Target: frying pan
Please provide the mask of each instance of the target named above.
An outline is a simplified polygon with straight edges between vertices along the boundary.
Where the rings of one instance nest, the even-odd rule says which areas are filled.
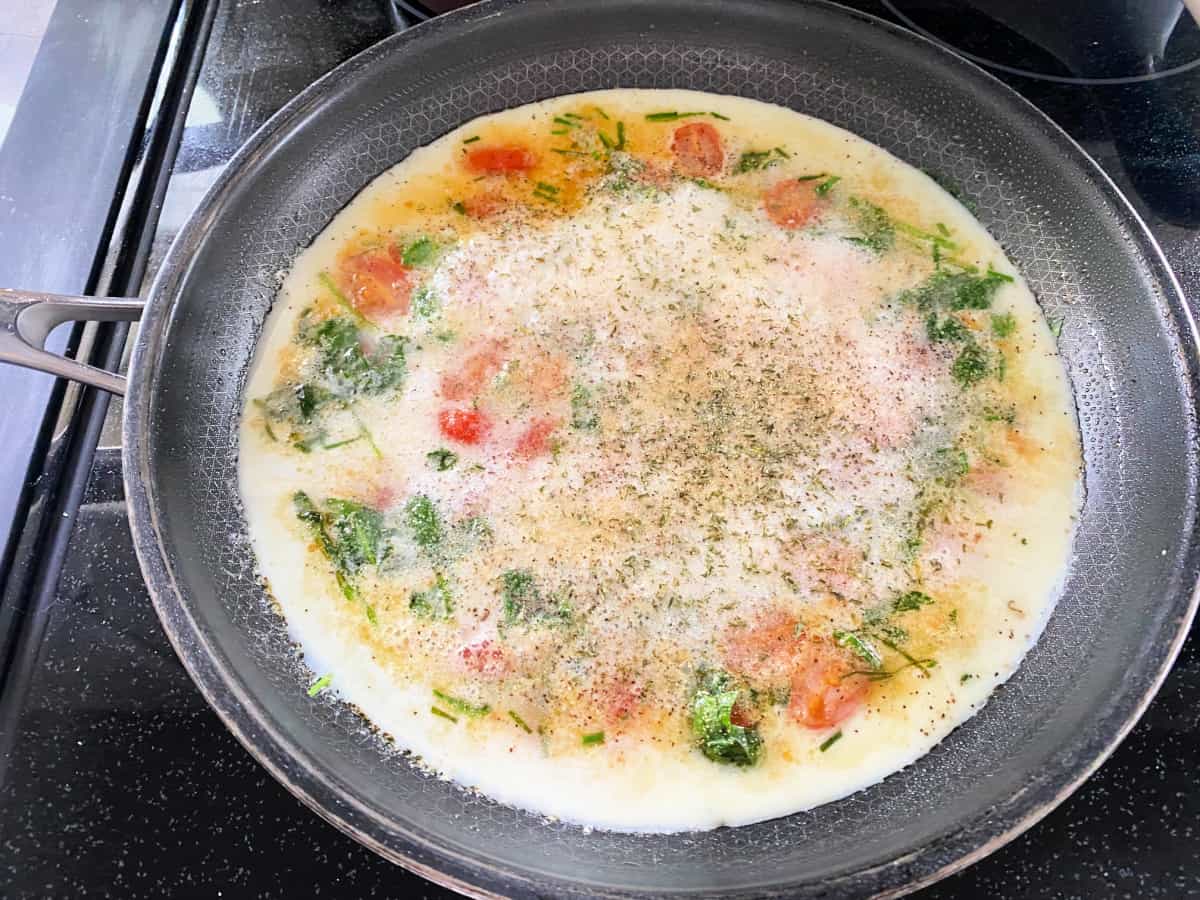
[[[709,0],[595,0],[587,2],[485,2],[384,41],[327,75],[286,106],[236,155],[170,250],[143,311],[125,404],[123,460],[132,531],[143,570],[164,628],[198,686],[226,724],[271,773],[318,813],[375,851],[438,882],[475,895],[568,896],[817,896],[902,893],[980,858],[1041,818],[1103,761],[1145,708],[1180,646],[1195,608],[1197,575],[1197,335],[1179,290],[1150,235],[1102,172],[1051,122],[992,78],[947,51],[872,18],[827,4]],[[758,98],[827,119],[959,188],[1029,281],[1048,315],[1065,319],[1060,342],[1077,400],[1084,452],[1086,492],[1064,594],[1038,646],[982,711],[916,764],[844,800],[763,824],[691,834],[636,835],[589,831],[507,808],[417,770],[343,703],[305,695],[308,672],[257,578],[236,488],[237,426],[247,370],[282,269],[377,174],[466,119],[553,95],[614,86],[689,88]],[[38,355],[25,344],[62,319],[133,317],[137,303],[13,295],[4,300],[3,358],[120,391],[121,379]]]

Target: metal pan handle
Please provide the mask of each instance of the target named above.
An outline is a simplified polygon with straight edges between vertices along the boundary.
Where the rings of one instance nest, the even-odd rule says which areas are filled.
[[[140,318],[144,305],[142,299],[94,298],[0,289],[0,362],[8,362],[86,384],[123,397],[126,390],[126,377],[49,352],[44,349],[46,337],[60,323],[75,321],[135,321]]]

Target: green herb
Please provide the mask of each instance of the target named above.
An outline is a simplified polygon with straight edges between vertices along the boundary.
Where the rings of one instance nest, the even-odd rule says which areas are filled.
[[[617,128],[617,140],[615,149],[621,151],[625,149],[626,144],[625,125],[623,121],[618,121],[616,128]]]
[[[982,380],[989,374],[990,368],[987,354],[976,343],[972,342],[965,345],[951,366],[951,374],[963,388],[969,388]]]
[[[914,304],[923,311],[944,310],[980,310],[989,308],[996,292],[1001,286],[1011,280],[1009,276],[990,270],[985,275],[977,275],[967,272],[952,272],[940,270],[930,275],[922,284],[902,292],[899,296],[901,302]]]
[[[971,333],[960,320],[952,315],[945,316],[940,322],[936,313],[930,312],[926,320],[926,329],[930,342],[956,342],[970,339]]]
[[[702,753],[709,759],[719,763],[747,766],[757,764],[762,752],[762,741],[757,728],[737,725],[731,721],[731,714],[741,692],[733,683],[731,677],[723,671],[713,670],[702,675],[691,700],[692,730]]]
[[[413,315],[418,318],[427,320],[433,318],[440,311],[440,298],[430,285],[423,285],[413,292],[411,306]]]
[[[521,716],[514,711],[510,710],[508,712],[509,717],[514,721],[514,723],[528,734],[532,734],[532,730],[528,724],[523,720]]]
[[[826,173],[822,173],[803,175],[796,178],[797,181],[804,182],[815,180],[827,177]]]
[[[360,324],[369,324],[368,320],[363,316],[340,289],[327,271],[323,271],[319,274],[318,279],[334,297],[337,302]]]
[[[825,740],[819,747],[819,751],[823,753],[830,749],[836,742],[842,738],[843,734],[842,730],[839,730]]]
[[[991,314],[991,328],[993,333],[1000,338],[1006,338],[1011,336],[1015,332],[1017,325],[1015,318],[1011,313]]]
[[[560,202],[558,197],[559,189],[552,185],[542,182],[537,182],[533,191],[533,196],[546,201],[556,203]]]
[[[1047,323],[1052,336],[1057,340],[1061,335],[1064,323],[1065,323],[1065,317],[1047,317]]]
[[[319,693],[329,686],[332,681],[332,674],[325,674],[314,680],[307,690],[307,696],[314,697]]]
[[[503,603],[503,617],[505,625],[510,625],[525,621],[536,623],[547,623],[564,622],[571,617],[570,605],[564,601],[558,601],[552,596],[545,596],[538,586],[532,573],[526,569],[513,569],[503,573],[500,580]]]
[[[960,684],[964,684],[973,679],[974,675],[968,673],[964,674],[960,677]]]
[[[592,746],[602,744],[605,742],[605,735],[603,731],[592,732],[582,736],[581,742],[583,746]]]
[[[865,637],[853,632],[835,630],[832,634],[835,643],[842,647],[849,649],[864,660],[874,669],[882,668],[883,661],[881,656],[870,641]]]
[[[302,383],[284,385],[274,390],[264,398],[254,401],[263,414],[265,430],[272,439],[278,439],[272,425],[289,426],[288,442],[303,452],[310,452],[312,448],[324,444],[325,432],[315,420],[317,412],[327,403],[334,399],[331,393],[316,385]]]
[[[593,107],[601,118],[605,120],[609,120],[610,118],[604,110],[597,106]]]
[[[487,714],[491,708],[489,704],[474,704],[462,699],[445,693],[435,688],[432,692],[435,697],[455,712],[473,718],[477,718]]]
[[[402,252],[402,261],[405,266],[412,267],[424,266],[435,260],[438,250],[438,246],[431,238],[423,236],[407,245]]]
[[[655,122],[674,121],[680,119],[705,115],[705,112],[690,112],[682,113],[674,111],[667,111],[648,114],[645,117],[646,121]]]
[[[911,590],[896,598],[892,603],[892,607],[897,612],[915,611],[926,605],[930,605],[934,602],[930,596],[920,591],[915,590]]]
[[[553,123],[572,129],[581,127],[578,122],[574,121],[571,119],[561,116],[557,116],[552,119]]]
[[[557,129],[551,130],[550,135],[564,135],[569,133],[569,130],[565,128],[561,128]]]
[[[303,327],[298,335],[301,342],[314,346],[318,349],[321,376],[329,392],[342,399],[350,399],[357,393],[378,394],[397,386],[402,382],[406,371],[405,344],[403,337],[386,335],[378,340],[370,357],[363,352],[358,328],[352,320],[342,317],[336,317]]]
[[[790,159],[791,155],[781,147],[774,147],[774,152],[779,156],[785,159]]]
[[[851,197],[849,201],[850,208],[859,234],[846,238],[851,242],[877,253],[882,253],[890,249],[895,244],[895,228],[890,217],[882,207],[861,198]]]
[[[560,189],[555,186],[544,182],[537,182],[536,185],[537,190],[552,194],[558,194]]]
[[[464,203],[460,201],[456,201],[451,204],[451,208],[456,212],[462,215],[466,215],[467,211],[466,207]]]
[[[747,151],[742,153],[735,167],[735,172],[742,173],[758,170],[778,164],[779,160],[773,156],[774,150],[766,150],[764,151]]]
[[[563,114],[565,118],[574,120],[581,121],[586,119],[586,117],[576,113],[569,112]]]
[[[931,233],[904,222],[896,221],[894,225],[898,231],[919,240],[931,242],[934,247],[942,248],[952,251],[959,249],[959,245],[942,234]]]
[[[728,117],[716,112],[709,112],[710,116],[719,120],[726,121],[730,121],[732,120]]]
[[[831,175],[815,187],[815,193],[819,196],[826,196],[841,179],[841,176]]]
[[[464,145],[469,144],[479,141],[481,139],[479,135],[475,135],[461,141]]]
[[[435,706],[431,706],[431,711],[433,714],[457,724],[458,718],[445,711]]]
[[[454,605],[445,577],[438,573],[433,584],[425,590],[411,593],[409,608],[416,615],[427,618],[446,619],[452,617]]]
[[[458,461],[458,457],[456,453],[444,448],[439,448],[426,454],[426,460],[436,471],[443,472],[454,468]]]
[[[440,517],[434,503],[423,493],[414,496],[406,503],[404,511],[407,525],[417,545],[427,550],[435,547],[441,543],[443,536],[443,530]]]
[[[1002,422],[1011,426],[1015,421],[1016,415],[1015,407],[1004,410],[989,407],[984,409],[982,416],[985,421],[992,422]]]
[[[305,492],[297,491],[293,496],[293,505],[298,519],[308,527],[321,550],[334,565],[335,577],[346,599],[356,601],[361,598],[353,580],[365,566],[379,564],[388,554],[381,513],[358,502],[333,498],[326,500],[322,508],[317,506]]]
[[[583,385],[577,383],[573,388],[570,396],[571,410],[571,427],[580,430],[591,431],[596,429],[599,424],[598,412],[594,406],[591,391]]]
[[[944,483],[955,481],[968,473],[969,469],[969,459],[966,451],[960,448],[952,447],[950,448],[941,448],[935,451],[935,458],[934,471],[935,477]]]

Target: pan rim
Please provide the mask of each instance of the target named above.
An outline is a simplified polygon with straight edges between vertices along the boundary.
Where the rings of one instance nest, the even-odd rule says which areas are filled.
[[[154,503],[148,443],[144,441],[144,426],[150,416],[164,334],[179,296],[175,288],[186,279],[194,247],[226,196],[256,159],[292,129],[332,86],[371,66],[379,56],[403,51],[409,43],[439,32],[479,23],[525,4],[519,0],[488,0],[380,41],[323,75],[273,114],[233,156],[175,240],[153,284],[131,362],[130,390],[123,417],[124,479],[134,545],[154,606],[174,649],[200,691],[228,729],[272,776],[321,817],[380,855],[436,883],[471,896],[502,896],[419,859],[428,857],[443,865],[452,862],[456,872],[478,875],[490,868],[507,878],[537,887],[530,870],[501,869],[392,826],[404,848],[386,845],[357,827],[353,820],[376,819],[375,809],[356,802],[352,813],[335,814],[308,789],[314,782],[327,792],[334,787],[318,766],[308,766],[311,782],[303,785],[288,769],[297,760],[310,761],[303,748],[271,726],[253,697],[234,679],[228,678],[213,661],[218,655],[184,601],[165,555]],[[1161,303],[1174,328],[1181,376],[1191,387],[1191,438],[1197,439],[1197,390],[1200,385],[1200,334],[1180,286],[1153,234],[1109,176],[1072,138],[1038,108],[989,73],[937,43],[877,17],[822,0],[785,4],[776,0],[732,0],[743,7],[787,7],[801,18],[809,8],[847,16],[867,27],[879,28],[939,59],[950,72],[957,71],[1038,121],[1045,137],[1075,161],[1090,186],[1133,234],[1135,250],[1161,290]],[[886,873],[896,867],[896,859],[836,876],[838,881],[855,879],[879,896],[896,897],[927,886],[978,861],[1032,827],[1068,797],[1108,759],[1144,713],[1165,680],[1183,644],[1200,602],[1200,538],[1194,526],[1181,543],[1182,569],[1176,604],[1186,596],[1186,606],[1147,686],[1127,698],[1130,707],[1111,736],[1100,740],[1099,752],[1088,751],[1050,798],[1026,806],[1003,831],[986,840],[966,839],[974,848],[901,884]],[[742,889],[737,895],[754,896],[785,891],[801,882]],[[926,843],[903,861],[908,872],[918,870],[931,845]],[[1196,525],[1198,510],[1193,496],[1189,524]],[[970,830],[970,825],[946,832],[946,839]],[[600,5],[620,5],[625,0],[609,0]],[[613,889],[611,896],[625,896],[623,889]],[[566,5],[550,0],[539,5]]]

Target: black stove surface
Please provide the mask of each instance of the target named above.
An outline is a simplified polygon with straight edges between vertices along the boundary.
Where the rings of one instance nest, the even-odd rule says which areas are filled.
[[[0,735],[0,895],[8,897],[142,897],[451,896],[447,892],[384,861],[317,818],[273,780],[233,739],[195,689],[163,636],[138,570],[125,518],[118,449],[99,450],[51,602],[30,611],[16,665],[2,686]],[[1194,635],[1150,710],[1115,754],[1080,790],[1035,827],[981,862],[919,894],[924,898],[1200,897],[1200,793],[1194,789],[1194,761],[1200,758],[1200,648]],[[394,22],[378,0],[226,0],[220,5],[154,240],[158,256],[231,153],[280,105],[330,67],[386,35]],[[1195,308],[1200,301],[1200,228],[1188,222],[1187,205],[1154,191],[1172,178],[1200,190],[1199,164],[1178,142],[1179,120],[1156,133],[1150,111],[1164,103],[1200,133],[1200,68],[1186,66],[1187,44],[1171,48],[1175,74],[1133,82],[1084,85],[1008,73],[1006,80],[1060,121],[1129,193],[1161,241]],[[863,0],[851,4],[889,18],[900,12],[937,36],[952,37],[944,2],[878,4]],[[1124,108],[1138,131],[1122,130],[1113,113]],[[976,33],[972,50],[988,49]]]

